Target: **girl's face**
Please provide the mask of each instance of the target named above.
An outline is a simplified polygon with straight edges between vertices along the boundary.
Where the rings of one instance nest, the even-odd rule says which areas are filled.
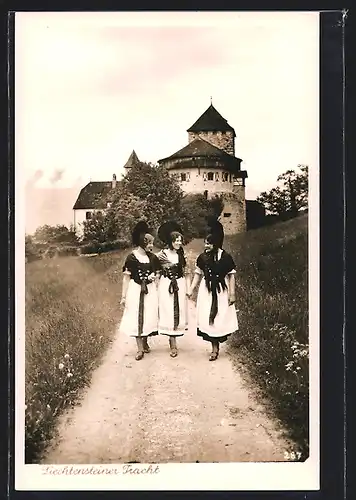
[[[213,244],[208,241],[210,240],[205,240],[204,244],[205,246],[205,252],[211,252],[213,249],[214,248]]]
[[[172,241],[172,247],[174,250],[178,250],[182,247],[183,243],[182,237],[179,235],[173,240]]]
[[[154,239],[152,235],[148,234],[146,234],[144,238],[144,249],[150,251],[154,250],[153,249],[153,245]]]

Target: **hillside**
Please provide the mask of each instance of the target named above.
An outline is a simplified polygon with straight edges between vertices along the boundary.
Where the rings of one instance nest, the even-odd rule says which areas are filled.
[[[255,230],[237,236],[226,238],[225,248],[231,252],[237,265],[236,291],[240,330],[230,343],[232,353],[240,363],[247,367],[249,374],[258,385],[261,391],[261,397],[267,397],[271,404],[271,410],[287,427],[292,438],[297,441],[304,456],[308,455],[308,426],[309,390],[308,367],[309,342],[308,325],[308,223],[307,215],[268,227]]]

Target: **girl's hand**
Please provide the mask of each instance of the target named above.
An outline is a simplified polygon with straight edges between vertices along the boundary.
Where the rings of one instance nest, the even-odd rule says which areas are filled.
[[[125,297],[122,297],[120,303],[120,305],[125,305],[126,299]]]
[[[236,301],[235,296],[231,295],[230,297],[229,295],[228,303],[230,306],[234,304]]]

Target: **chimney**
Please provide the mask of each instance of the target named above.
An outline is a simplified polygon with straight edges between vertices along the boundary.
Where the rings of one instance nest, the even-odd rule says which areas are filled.
[[[115,189],[116,187],[116,174],[113,174],[112,183],[112,189]]]

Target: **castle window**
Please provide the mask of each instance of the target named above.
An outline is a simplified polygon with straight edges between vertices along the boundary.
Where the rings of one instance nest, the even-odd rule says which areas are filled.
[[[227,218],[230,217],[231,217],[231,213],[227,213],[227,212],[222,215]]]
[[[243,184],[243,179],[235,177],[234,178],[234,185],[238,185],[242,186]]]
[[[88,211],[86,213],[86,220],[90,220],[92,217],[92,212]]]
[[[222,181],[224,182],[228,182],[229,180],[229,174],[227,172],[223,172],[222,175]]]
[[[210,181],[214,180],[214,173],[212,172],[208,172],[207,176],[207,180]]]
[[[182,181],[186,181],[187,179],[187,174],[185,173],[181,173],[180,176],[180,180]]]
[[[215,181],[219,181],[219,173],[217,173],[219,172],[215,173]]]

